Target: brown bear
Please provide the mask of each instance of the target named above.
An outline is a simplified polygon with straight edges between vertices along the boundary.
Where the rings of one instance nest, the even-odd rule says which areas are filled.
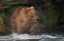
[[[15,10],[12,14],[11,19],[11,21],[12,33],[16,33],[20,34],[29,33],[30,34],[35,35],[40,33],[39,24],[38,25],[39,19],[38,14],[34,7],[33,6],[29,7],[25,6],[20,6],[22,7],[19,7],[16,9]]]

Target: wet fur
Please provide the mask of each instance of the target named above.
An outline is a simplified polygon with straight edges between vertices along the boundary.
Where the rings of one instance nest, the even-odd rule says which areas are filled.
[[[28,7],[22,6],[23,7],[19,7],[16,9],[15,10],[12,14],[11,19],[11,21],[12,33],[16,33],[21,34],[28,33],[34,35],[38,34],[40,31],[38,23],[35,18],[38,17],[38,15],[35,16],[37,17],[33,18],[31,18],[31,16],[36,14],[37,14],[37,11],[36,12],[35,8]],[[31,14],[32,14],[33,15],[31,15]]]

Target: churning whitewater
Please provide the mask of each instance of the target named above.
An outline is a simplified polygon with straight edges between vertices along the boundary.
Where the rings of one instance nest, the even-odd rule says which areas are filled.
[[[22,34],[18,35],[17,33],[14,33],[8,36],[1,36],[0,39],[2,38],[6,38],[17,39],[40,39],[51,38],[52,39],[57,38],[59,37],[48,35],[43,35],[45,34],[39,35],[34,35]]]
[[[13,34],[6,36],[0,36],[0,41],[11,41],[22,40],[20,41],[27,40],[25,41],[29,40],[27,41],[32,40],[45,41],[53,41],[51,40],[55,41],[59,41],[57,40],[61,41],[64,41],[63,38],[64,40],[64,37],[60,35],[56,36],[48,35],[43,34],[41,35],[35,35],[23,34],[18,35],[17,33],[13,33]],[[60,36],[61,36],[61,37],[60,38]]]

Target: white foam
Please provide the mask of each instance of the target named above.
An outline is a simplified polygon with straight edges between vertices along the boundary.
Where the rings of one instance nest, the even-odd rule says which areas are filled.
[[[42,38],[38,35],[33,35],[23,34],[17,35],[19,34],[14,34],[11,36],[15,39],[40,39]]]
[[[54,39],[59,37],[48,35],[41,35],[41,38],[51,38]]]
[[[15,33],[16,34],[12,34],[12,37],[15,39],[41,39],[50,38],[55,39],[53,38],[57,38],[59,37],[48,35],[34,35],[22,34],[19,35]]]
[[[27,39],[46,39],[47,38],[54,39],[59,38],[57,36],[45,35],[44,34],[40,35],[35,35],[23,34],[18,35],[17,33],[14,33],[8,36],[0,36],[0,39],[18,39],[18,40],[22,39],[26,40]]]

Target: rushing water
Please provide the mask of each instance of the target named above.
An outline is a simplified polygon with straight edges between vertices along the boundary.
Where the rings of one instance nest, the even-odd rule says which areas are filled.
[[[19,35],[15,33],[16,34],[14,34],[7,36],[0,36],[0,41],[64,41],[64,37],[61,35],[56,35],[58,34],[52,35],[46,34],[38,35],[34,35],[22,34]]]

